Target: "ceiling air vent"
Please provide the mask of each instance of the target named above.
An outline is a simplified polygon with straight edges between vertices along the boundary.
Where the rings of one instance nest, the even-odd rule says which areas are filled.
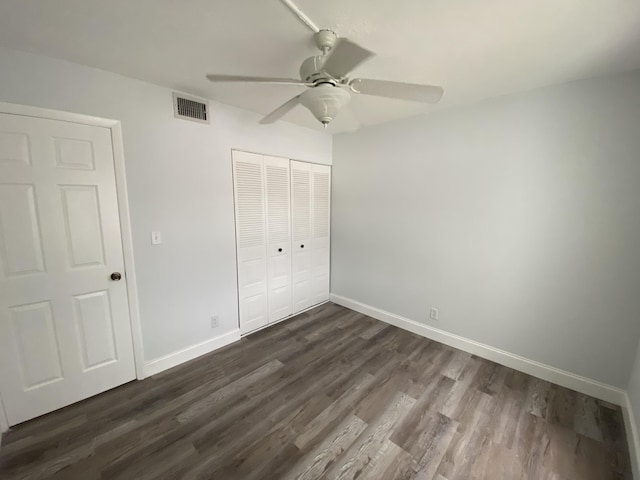
[[[188,96],[181,94],[173,93],[174,114],[175,118],[179,118],[196,122],[209,124],[209,114],[208,101]]]

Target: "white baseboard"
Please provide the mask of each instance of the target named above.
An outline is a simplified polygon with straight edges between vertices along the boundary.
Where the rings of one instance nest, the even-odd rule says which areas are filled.
[[[331,301],[335,303],[411,332],[478,356],[556,384],[624,407],[626,392],[619,388],[606,384],[566,371],[492,347],[488,345],[432,327],[342,296],[331,294]]]
[[[634,413],[628,393],[624,393],[625,402],[622,408],[624,418],[625,428],[633,475],[633,479],[640,479],[640,439],[638,433],[637,425]]]
[[[275,321],[267,324],[255,329],[241,334],[242,338],[266,329],[297,316],[308,311],[316,308],[331,301],[328,299],[316,304],[309,307],[287,316]]]
[[[145,375],[149,376],[157,374],[163,371],[213,351],[237,341],[241,339],[239,329],[237,329],[217,337],[164,356],[145,363]]]

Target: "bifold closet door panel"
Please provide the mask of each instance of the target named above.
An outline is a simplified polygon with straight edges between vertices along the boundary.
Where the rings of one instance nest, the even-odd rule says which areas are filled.
[[[264,163],[262,156],[233,150],[233,163],[238,275],[240,328],[242,333],[246,333],[268,324],[269,320],[268,302],[267,261],[267,241],[265,215]]]
[[[266,194],[267,252],[267,279],[269,314],[269,322],[274,322],[292,314],[292,297],[291,282],[292,278],[291,265],[291,220],[290,185],[290,160],[283,158],[264,156],[264,166]]]
[[[312,232],[313,236],[312,241],[313,248],[312,257],[312,305],[329,300],[330,288],[330,203],[331,181],[331,166],[313,164],[312,169]]]
[[[312,292],[312,220],[311,187],[312,164],[298,161],[291,161],[291,194],[292,228],[292,265],[293,313],[299,312],[313,305]]]

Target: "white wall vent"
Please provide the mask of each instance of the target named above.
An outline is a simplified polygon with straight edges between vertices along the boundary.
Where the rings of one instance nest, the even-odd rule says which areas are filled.
[[[173,92],[174,117],[177,118],[208,124],[210,123],[209,118],[209,103],[205,100]]]

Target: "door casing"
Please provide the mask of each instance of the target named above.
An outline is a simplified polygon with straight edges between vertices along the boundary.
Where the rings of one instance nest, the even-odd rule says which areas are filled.
[[[145,378],[144,367],[144,357],[136,277],[134,263],[133,245],[130,220],[128,197],[126,187],[125,161],[120,121],[68,112],[23,105],[0,102],[0,113],[60,121],[107,128],[110,130],[112,140],[118,208],[120,220],[124,260],[127,283],[128,304],[131,326],[136,376],[139,381]],[[9,429],[9,425],[2,402],[2,392],[0,392],[0,431],[4,432]]]

